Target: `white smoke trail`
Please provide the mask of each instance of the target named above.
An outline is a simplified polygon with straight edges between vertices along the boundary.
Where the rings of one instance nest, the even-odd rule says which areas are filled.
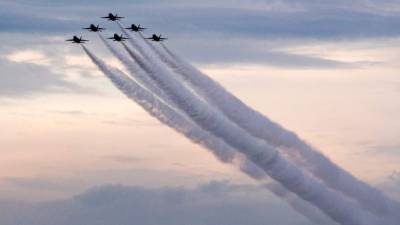
[[[386,216],[396,216],[400,220],[399,213],[400,209],[400,205],[387,197],[380,191],[359,180],[346,171],[339,167],[320,152],[300,139],[295,133],[287,130],[260,113],[252,109],[230,93],[215,81],[172,53],[166,46],[161,43],[166,54],[153,46],[154,50],[161,59],[163,61],[181,75],[183,80],[187,81],[204,99],[218,109],[234,122],[254,136],[260,138],[277,147],[282,147],[287,150],[294,151],[294,155],[288,152],[288,154],[297,165],[306,166],[311,173],[322,180],[331,187],[355,199],[364,207],[379,215]],[[297,158],[300,154],[301,158]]]
[[[272,181],[267,183],[265,182],[262,186],[267,189],[275,195],[280,198],[286,200],[291,207],[293,209],[315,224],[322,225],[337,225],[337,223],[333,221],[327,215],[322,213],[319,209],[312,205],[306,202],[302,199],[297,197],[291,193],[283,186],[276,182]],[[269,181],[267,174],[258,167],[253,163],[248,160],[244,157],[238,156],[240,163],[240,170],[246,174],[254,179],[264,181]]]
[[[124,43],[122,41],[122,46],[124,47],[126,51],[131,57],[140,67],[140,68],[148,73],[153,72],[152,69],[152,65],[151,65],[146,61],[139,58],[137,58],[137,56],[135,52]]]
[[[234,163],[235,159],[239,162],[239,167],[241,171],[257,180],[264,181],[268,180],[266,174],[255,165],[244,158],[239,156],[229,145],[205,131],[164,103],[143,87],[127,77],[122,72],[108,66],[101,60],[96,57],[86,48],[82,46],[84,50],[89,57],[115,86],[129,98],[140,105],[151,115],[158,119],[161,122],[167,125],[176,131],[182,134],[195,143],[199,144],[210,150],[219,160],[225,163]],[[297,211],[313,222],[324,225],[333,224],[333,222],[303,200],[291,195],[284,187],[276,183],[268,183],[263,186],[281,198],[285,198],[290,205]]]
[[[368,213],[361,210],[352,202],[337,193],[330,190],[313,178],[304,175],[302,171],[295,167],[287,161],[272,147],[265,142],[253,137],[220,114],[200,100],[175,79],[173,75],[167,70],[155,63],[152,68],[153,73],[148,73],[174,102],[202,128],[209,131],[243,153],[247,158],[265,171],[274,179],[279,182],[289,190],[295,193],[300,197],[316,206],[334,220],[342,224],[359,224],[378,224],[377,219]],[[151,53],[147,56],[152,60]],[[158,58],[153,60],[158,63]]]
[[[154,83],[149,76],[147,76],[141,67],[134,63],[128,58],[123,54],[112,46],[111,45],[99,32],[98,35],[99,36],[103,43],[116,58],[128,69],[129,73],[130,76],[137,81],[143,86],[168,103],[169,105],[174,106],[173,102],[172,102],[166,94],[156,85]],[[135,54],[131,54],[138,58],[139,59],[144,59],[137,53]],[[143,60],[138,60],[141,61],[145,61]]]
[[[142,86],[123,74],[123,72],[108,66],[100,59],[93,54],[84,46],[82,46],[85,52],[93,62],[119,90],[123,92],[128,97],[140,105],[150,114],[156,118],[161,122],[176,130],[178,132],[183,134],[195,143],[203,145],[208,149],[212,149],[216,156],[223,162],[232,162],[234,159],[234,151],[230,150],[229,146],[221,140],[216,138],[209,133],[203,130],[197,126],[191,121],[186,118],[180,113],[176,111]]]
[[[280,185],[276,183],[276,185],[266,186],[270,191],[279,196],[286,199],[289,204],[297,211],[304,216],[317,224],[322,224],[326,225],[334,222],[322,214],[314,210],[317,210],[306,203],[302,200],[296,197],[291,195],[285,188]],[[259,180],[262,179],[267,179],[264,172],[259,169],[253,164],[243,159],[242,158],[239,162],[241,170],[251,177]],[[124,60],[122,54],[120,53],[107,42],[105,43],[112,53],[118,57],[122,62]],[[129,48],[123,43],[122,43],[124,47],[130,55],[136,59],[138,56],[133,53],[133,50]],[[149,66],[142,62],[142,68],[147,71],[150,72]],[[217,156],[222,162],[226,161]],[[162,98],[164,98],[164,95],[158,95]],[[225,156],[229,153],[224,153]],[[105,41],[104,38],[101,40]],[[141,70],[137,72],[142,72]],[[229,154],[234,154],[233,152]],[[281,188],[276,188],[278,186]],[[129,61],[125,61],[125,63]]]
[[[123,42],[120,44],[122,44],[126,51],[131,57],[140,67],[141,69],[147,73],[153,73],[151,74],[156,75],[158,74],[154,74],[154,69],[153,71],[154,66],[157,66],[157,60],[155,60],[153,61],[153,65],[151,65],[146,61],[142,60],[135,54],[138,54],[134,51]],[[179,107],[172,101],[171,100],[169,96],[164,94],[164,93],[161,88],[162,95],[167,97],[165,97],[165,98],[169,104],[174,106],[179,109]],[[193,94],[198,95],[192,90],[191,90]],[[159,87],[158,86],[157,82],[155,82],[157,87]],[[159,63],[161,63],[160,61]]]
[[[131,45],[140,52],[140,53],[146,60],[146,62],[152,64],[156,58],[154,54],[147,50],[149,50],[147,47],[149,46],[145,46],[135,41],[135,37],[125,30],[123,25],[118,21],[116,21],[117,24],[123,33],[129,38],[128,40]],[[144,38],[143,36],[142,38]]]

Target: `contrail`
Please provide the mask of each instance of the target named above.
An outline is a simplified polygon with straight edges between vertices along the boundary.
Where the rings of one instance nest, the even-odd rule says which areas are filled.
[[[310,202],[316,206],[334,220],[344,225],[355,225],[378,224],[378,218],[374,217],[370,214],[360,209],[352,202],[345,198],[341,195],[329,189],[312,177],[307,176],[299,169],[288,162],[272,147],[265,142],[250,135],[205,103],[200,100],[175,79],[171,72],[156,64],[151,68],[154,72],[148,73],[174,102],[201,127],[222,139],[227,143],[244,154],[247,158],[265,171],[268,175],[305,200]],[[148,57],[153,60],[150,53]],[[154,58],[154,62],[159,61]]]
[[[337,225],[337,223],[335,222],[317,208],[309,203],[302,199],[297,197],[288,191],[285,187],[278,183],[273,180],[267,183],[265,182],[262,186],[267,189],[275,195],[280,198],[285,199],[292,209],[293,209],[315,224],[324,225]],[[266,181],[270,180],[267,174],[253,163],[246,159],[245,156],[240,157],[240,155],[236,157],[239,158],[240,166],[239,164],[240,170],[252,178],[256,180],[262,180]]]
[[[225,89],[218,83],[189,64],[172,53],[165,45],[161,43],[165,53],[154,47],[153,49],[161,59],[163,61],[181,75],[183,80],[187,81],[194,90],[226,116],[252,135],[266,141],[276,147],[282,147],[287,150],[294,151],[296,154],[287,153],[296,164],[304,166],[314,175],[322,180],[331,187],[355,199],[364,207],[379,215],[387,216],[391,214],[399,216],[400,207],[399,203],[386,197],[383,193],[364,182],[359,180],[330,160],[320,152],[302,140],[294,133],[287,130],[260,113],[252,109]],[[303,159],[295,158],[299,154]]]
[[[145,50],[149,50],[150,49],[146,49],[146,47],[136,42],[134,37],[128,32],[125,30],[123,25],[118,21],[116,21],[117,24],[123,33],[129,38],[128,40],[131,45],[140,52],[140,54],[148,61],[146,62],[153,63],[154,61],[155,55],[154,55],[150,52]]]
[[[109,67],[100,59],[93,54],[84,46],[82,46],[85,52],[90,58],[94,64],[98,67],[113,84],[128,97],[144,108],[148,113],[156,118],[161,122],[176,130],[178,132],[183,134],[195,143],[202,145],[208,149],[212,149],[214,154],[223,162],[232,162],[234,159],[234,151],[221,140],[216,138],[208,132],[203,130],[185,117],[180,112],[176,111],[153,94],[120,71]]]
[[[293,196],[283,187],[279,183],[274,184],[276,185],[264,186],[276,195],[282,198],[285,198],[290,205],[297,211],[304,216],[317,224],[324,224],[326,225],[333,222],[323,214],[318,213],[315,209],[303,200]],[[258,168],[250,162],[243,159],[239,160],[239,168],[249,176],[259,180],[262,179],[267,179],[265,172]],[[142,73],[138,67],[130,65],[126,65],[129,61],[125,59],[123,55],[114,48],[100,35],[100,37],[109,50],[127,67],[138,70],[137,73]],[[234,150],[228,150],[229,146],[225,146],[221,148],[226,150],[222,151],[218,151],[221,153],[214,153],[220,161],[224,162],[233,161],[234,155]],[[131,56],[138,58],[124,43],[122,43]],[[160,92],[156,90],[155,94],[159,96],[161,99],[165,98],[165,94],[157,94]],[[146,80],[143,85],[146,87],[150,86]],[[151,91],[154,92],[154,90],[159,88],[147,88]],[[156,87],[154,84],[150,83],[152,87]],[[135,71],[130,71],[131,73],[136,74]],[[181,118],[181,120],[186,120],[186,118]],[[212,143],[216,143],[218,141],[212,141]],[[204,147],[210,148],[210,146],[206,146]],[[139,78],[140,81],[144,78]],[[155,105],[161,105],[159,103]],[[133,76],[137,79],[135,75]],[[170,102],[167,100],[168,104]],[[147,71],[149,70],[147,67]],[[182,117],[182,115],[178,115]]]
[[[140,68],[148,73],[149,73],[153,72],[152,65],[151,65],[146,61],[138,57],[137,53],[130,48],[124,43],[122,41],[122,45],[126,51],[130,56],[140,67]]]
[[[143,71],[142,67],[138,66],[138,64],[132,63],[132,61],[112,46],[111,45],[99,32],[98,35],[102,41],[103,43],[116,58],[128,69],[129,73],[130,76],[137,81],[143,86],[156,95],[165,101],[170,105],[174,107],[175,107],[174,103],[170,100],[168,96],[154,83],[150,77],[145,74],[145,71]],[[144,61],[142,57],[137,53],[133,54],[132,52],[130,55],[135,55],[135,61]],[[131,50],[129,51],[133,51],[135,50]]]
[[[141,69],[147,73],[151,73],[154,75],[155,72],[153,68],[158,64],[156,63],[160,63],[162,62],[157,62],[157,60],[153,60],[153,64],[151,65],[146,61],[138,57],[137,53],[129,47],[123,42],[121,42],[126,51],[137,64]],[[163,96],[167,96],[165,98],[169,104],[174,106],[179,109],[179,107],[172,101],[168,95],[163,94]],[[192,90],[191,90],[193,94],[197,94],[196,95],[198,94]],[[157,87],[159,87],[158,86],[157,82],[155,82]],[[160,90],[164,93],[162,90],[162,89]]]
[[[119,90],[132,100],[142,106],[143,109],[163,123],[185,136],[195,143],[199,144],[210,150],[221,162],[234,164],[235,158],[239,163],[240,170],[249,176],[257,180],[268,180],[266,173],[249,161],[244,158],[237,155],[235,150],[221,140],[215,137],[206,131],[203,130],[169,106],[157,98],[151,93],[119,71],[106,65],[103,61],[94,56],[86,47],[82,46],[84,50],[93,62]],[[262,185],[279,197],[284,199],[298,212],[310,220],[318,224],[325,224],[323,225],[333,224],[333,222],[303,200],[291,195],[284,187],[276,183]]]

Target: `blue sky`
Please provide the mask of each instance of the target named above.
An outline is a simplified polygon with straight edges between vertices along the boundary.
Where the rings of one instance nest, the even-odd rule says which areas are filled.
[[[95,35],[80,29],[92,23],[107,27],[106,36],[118,31],[117,26],[99,18],[112,11],[127,17],[124,23],[139,23],[149,28],[144,34],[160,33],[169,38],[166,44],[174,51],[217,80],[244,101],[302,137],[352,173],[394,197],[400,198],[399,153],[400,143],[398,139],[400,106],[397,100],[400,96],[399,58],[400,46],[400,2],[392,0],[325,1],[321,0],[299,1],[284,0],[162,1],[98,1],[2,0],[0,4],[0,107],[0,124],[7,129],[0,131],[1,154],[0,191],[0,224],[9,225],[34,224],[111,224],[112,220],[126,225],[139,215],[142,224],[215,224],[254,224],[305,225],[311,223],[291,209],[285,202],[275,197],[230,166],[221,164],[205,151],[158,123],[120,93],[100,74],[78,47],[63,41],[76,34],[91,40],[86,46],[113,65],[122,67],[107,51]]]

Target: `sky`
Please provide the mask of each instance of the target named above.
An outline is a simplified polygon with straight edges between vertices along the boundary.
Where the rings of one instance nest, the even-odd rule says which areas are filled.
[[[168,39],[166,46],[216,80],[246,103],[297,134],[357,177],[380,189],[388,195],[400,200],[400,148],[398,116],[400,112],[400,79],[398,74],[400,50],[400,2],[395,0],[359,0],[349,1],[299,0],[236,0],[206,1],[118,0],[112,1],[64,0],[0,0],[0,124],[2,128],[0,132],[0,225],[45,224],[131,224],[134,219],[142,224],[250,224],[306,225],[313,224],[232,166],[222,164],[204,149],[159,123],[117,90],[92,64],[80,47],[64,42],[76,34],[90,40],[86,46],[111,65],[123,68],[102,44],[96,35],[80,29],[92,23],[106,27],[105,36],[119,31],[116,25],[98,18],[112,11],[126,17],[124,24],[137,23],[149,28],[144,34],[160,33]]]

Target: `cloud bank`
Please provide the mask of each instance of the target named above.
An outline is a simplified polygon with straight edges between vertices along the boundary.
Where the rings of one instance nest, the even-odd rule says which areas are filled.
[[[50,202],[34,203],[29,203],[6,201],[0,201],[0,224],[5,225],[25,224],[36,225],[79,225],[83,224],[104,225],[116,224],[125,225],[135,224],[152,225],[158,224],[173,225],[208,225],[221,224],[240,225],[244,224],[255,225],[270,223],[284,225],[305,225],[310,223],[297,215],[287,207],[270,199],[267,194],[252,186],[235,185],[222,181],[215,181],[192,188],[167,188],[150,189],[138,186],[105,185],[93,188],[70,199]]]

